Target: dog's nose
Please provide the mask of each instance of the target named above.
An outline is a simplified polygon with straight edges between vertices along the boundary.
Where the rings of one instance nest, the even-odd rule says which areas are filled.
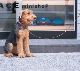
[[[36,17],[33,18],[36,19]]]
[[[33,18],[36,19],[36,18],[37,17]]]

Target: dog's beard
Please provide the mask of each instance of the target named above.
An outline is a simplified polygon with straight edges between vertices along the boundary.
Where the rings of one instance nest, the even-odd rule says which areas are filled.
[[[30,23],[33,24],[33,21],[31,19]]]
[[[24,24],[26,25],[24,26],[30,26],[34,24],[30,24],[34,22],[28,22]]]
[[[24,26],[32,26],[33,24],[33,20],[28,20],[30,19],[25,20],[21,20],[21,18],[19,18],[19,21],[23,23],[24,24],[26,25]]]
[[[28,20],[29,24],[32,25],[33,25],[33,20]]]

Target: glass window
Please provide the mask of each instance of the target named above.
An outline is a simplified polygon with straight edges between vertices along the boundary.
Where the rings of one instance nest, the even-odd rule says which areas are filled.
[[[42,29],[40,29],[36,27],[42,27],[43,26],[42,30],[60,30],[64,30],[75,31],[75,20],[74,22],[75,18],[75,0],[36,0],[38,1],[35,0],[31,1],[33,0],[28,1],[30,0],[27,1],[23,0],[22,5],[23,5],[22,8],[23,10],[27,8],[33,10],[34,14],[38,17],[37,18],[45,17],[43,18],[48,17],[46,18],[50,19],[51,23],[50,23],[45,20],[45,23],[41,21],[42,22],[37,21],[36,24],[37,26],[34,25],[34,26],[29,27],[31,31],[32,30],[40,30]],[[46,25],[46,26],[43,25],[47,24]],[[51,25],[53,26],[50,26]]]
[[[15,1],[13,0],[0,0],[0,32],[7,32],[11,30],[13,26],[16,22],[16,14],[15,9],[13,5]]]

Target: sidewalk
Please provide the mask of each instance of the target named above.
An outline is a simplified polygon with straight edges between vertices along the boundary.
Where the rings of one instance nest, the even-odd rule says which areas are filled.
[[[57,53],[66,52],[64,53],[73,52],[71,53],[76,52],[80,52],[80,40],[72,39],[30,39],[29,41],[30,45],[29,43],[30,47],[30,49],[32,53]],[[0,54],[4,53],[3,52],[3,47],[5,43],[5,40],[0,40]]]
[[[34,57],[19,58],[16,56],[10,58],[2,56],[4,55],[2,54],[0,54],[0,71],[80,71],[80,53],[34,53]]]

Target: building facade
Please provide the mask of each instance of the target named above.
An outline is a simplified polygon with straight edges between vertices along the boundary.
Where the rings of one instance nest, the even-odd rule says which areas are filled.
[[[32,26],[28,28],[31,30],[34,35],[37,35],[40,34],[40,33],[43,34],[45,32],[45,33],[49,33],[50,32],[50,34],[51,36],[47,35],[47,38],[48,38],[48,36],[49,36],[49,38],[51,38],[52,39],[52,36],[54,39],[59,38],[60,39],[62,38],[62,39],[65,39],[68,38],[68,39],[71,38],[71,39],[77,39],[80,40],[80,32],[79,32],[79,26],[80,26],[80,23],[79,22],[80,22],[79,18],[80,19],[80,17],[77,18],[77,16],[79,16],[79,5],[80,5],[80,1],[79,0],[69,0],[69,1],[66,1],[64,0],[62,1],[62,0],[60,1],[60,0],[59,1],[57,0],[57,2],[55,0],[52,1],[52,0],[49,1],[48,0],[46,2],[43,2],[42,0],[40,1],[35,2],[35,0],[31,2],[31,1],[28,0],[28,1],[25,1],[25,0],[17,0],[18,3],[20,4],[18,6],[20,7],[16,9],[16,14],[15,13],[12,13],[12,11],[11,8],[9,9],[6,6],[7,3],[11,3],[12,4],[15,0],[5,0],[4,2],[2,0],[1,3],[3,3],[4,8],[2,8],[0,7],[0,21],[1,21],[1,26],[0,26],[0,33],[2,33],[2,35],[0,36],[1,39],[6,39],[9,33],[9,32],[14,24],[18,21],[18,18],[19,18],[19,14],[21,10],[26,8],[22,8],[22,5],[26,5],[27,7],[28,8],[34,11],[33,12],[39,17],[41,17],[41,16],[49,17],[49,18],[53,18],[57,16],[61,17],[65,22],[64,24],[65,26],[46,26],[45,27],[43,26],[43,27],[40,26]],[[43,35],[39,35],[39,37],[43,37],[43,38],[46,38],[46,36],[43,36]],[[35,8],[35,6],[34,5],[37,5],[37,7],[40,7],[40,8]],[[64,35],[61,35],[62,32],[66,33]],[[3,34],[6,34],[7,36],[5,36],[4,37],[2,36]],[[48,4],[48,7],[45,8],[45,5]],[[39,6],[39,5],[44,5],[44,8],[41,8],[41,7],[43,7],[43,6]],[[70,18],[71,20],[68,19],[68,20],[66,20],[67,19],[67,17]],[[64,6],[67,5],[68,6],[68,8]],[[53,35],[51,35],[52,33],[55,33],[55,35],[54,34]],[[31,36],[32,38],[35,38],[34,36]],[[32,9],[30,5],[32,5]],[[34,32],[38,34],[34,34]],[[70,35],[69,37],[66,36]],[[42,29],[39,29],[39,28],[42,28]],[[72,33],[72,35],[69,34]],[[32,4],[34,4],[33,6]],[[37,32],[35,32],[36,30]],[[56,37],[54,38],[54,36]],[[76,23],[75,20],[76,20]],[[44,31],[44,32],[41,31]],[[56,34],[59,33],[59,34]],[[4,2],[6,2],[4,3]],[[55,4],[53,5],[53,4]],[[13,7],[11,6],[11,7]],[[78,10],[76,11],[76,10]],[[75,26],[75,25],[77,25]],[[71,26],[69,27],[69,26]],[[56,29],[56,28],[58,28]],[[68,28],[70,28],[68,29]],[[52,31],[52,30],[54,30]],[[47,31],[49,31],[47,32]],[[53,32],[53,31],[55,31]],[[40,32],[38,33],[38,32]],[[68,32],[70,32],[68,33]],[[34,3],[33,2],[34,2]],[[30,8],[29,7],[30,7]],[[76,9],[77,8],[77,9]],[[75,13],[76,12],[76,13]],[[66,20],[66,21],[65,20]],[[66,32],[67,31],[67,32]]]

